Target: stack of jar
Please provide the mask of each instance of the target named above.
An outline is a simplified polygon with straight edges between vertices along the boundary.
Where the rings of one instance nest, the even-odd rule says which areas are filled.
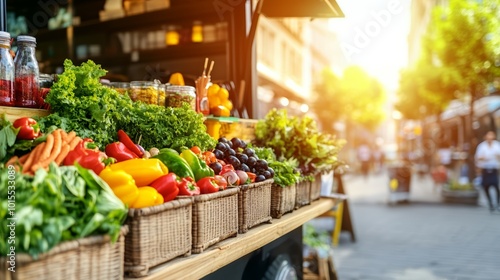
[[[33,108],[38,108],[44,105],[43,97],[39,96],[39,72],[38,63],[35,56],[36,39],[31,36],[18,36],[17,41],[18,47],[14,61],[10,52],[10,44],[11,38],[9,33],[0,31],[0,106],[11,106]]]

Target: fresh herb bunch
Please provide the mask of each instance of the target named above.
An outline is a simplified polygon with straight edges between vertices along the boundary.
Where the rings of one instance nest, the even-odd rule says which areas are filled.
[[[15,209],[8,209],[8,199],[1,200],[0,206],[0,255],[7,255],[9,247],[15,244],[16,253],[27,253],[36,258],[40,254],[48,251],[61,242],[85,237],[91,235],[110,234],[112,241],[116,241],[127,213],[127,208],[114,194],[107,184],[91,171],[78,166],[68,166],[58,167],[55,163],[51,163],[49,170],[39,169],[34,176],[15,174]],[[15,169],[0,167],[0,194],[6,198],[13,195],[9,177]],[[11,221],[6,218],[16,217],[16,226],[15,243],[8,243],[10,234],[8,225]]]
[[[290,186],[298,183],[299,179],[301,178],[300,173],[297,168],[298,167],[298,163],[296,159],[277,159],[275,154],[271,148],[263,147],[256,147],[252,146],[255,151],[255,153],[260,159],[264,159],[268,162],[268,166],[274,170],[275,174],[273,179],[275,184],[284,187]]]
[[[105,70],[90,60],[80,66],[76,66],[69,60],[64,61],[65,71],[58,77],[58,81],[53,85],[46,99],[53,113],[38,120],[42,129],[53,125],[68,131],[74,131],[81,137],[87,137],[93,139],[96,144],[102,147],[117,140],[117,131],[122,128],[137,141],[141,137],[141,145],[148,149],[154,147],[163,148],[167,147],[176,148],[182,146],[198,146],[205,151],[215,148],[216,141],[207,134],[202,115],[195,112],[187,106],[180,108],[169,108],[132,101],[129,96],[120,94],[116,90],[106,87],[100,83],[99,79],[106,74]]]
[[[278,158],[292,159],[293,158],[297,159],[301,173],[307,176],[324,171],[336,168],[341,163],[338,159],[338,153],[344,144],[344,140],[338,140],[333,135],[320,132],[315,121],[310,116],[298,117],[289,117],[285,109],[272,109],[263,120],[261,120],[256,124],[255,133],[256,138],[254,142],[258,146],[266,146],[272,148]]]

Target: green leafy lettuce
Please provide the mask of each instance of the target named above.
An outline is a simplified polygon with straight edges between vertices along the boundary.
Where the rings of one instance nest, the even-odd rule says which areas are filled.
[[[153,147],[178,149],[182,146],[198,146],[204,150],[212,149],[217,142],[206,133],[203,116],[190,109],[187,105],[181,108],[169,108],[132,101],[127,95],[122,95],[116,91],[101,84],[99,80],[107,72],[90,60],[76,67],[70,60],[65,60],[64,65],[65,69],[51,89],[46,99],[53,113],[39,119],[40,126],[43,128],[53,125],[68,131],[74,130],[80,137],[87,137],[92,139],[101,147],[117,140],[117,130],[124,129],[136,142],[140,137],[142,146],[148,149]]]

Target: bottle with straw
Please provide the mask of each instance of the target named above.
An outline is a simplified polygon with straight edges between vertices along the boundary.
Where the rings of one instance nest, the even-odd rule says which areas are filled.
[[[208,64],[208,57],[205,60],[203,72],[201,77],[198,77],[195,82],[196,88],[196,111],[201,113],[204,115],[209,115],[210,111],[207,94],[208,85],[211,79],[211,74],[214,65],[214,61],[211,61],[208,73],[206,72]]]

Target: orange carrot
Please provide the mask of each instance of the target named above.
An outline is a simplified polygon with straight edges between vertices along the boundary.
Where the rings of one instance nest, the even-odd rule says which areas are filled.
[[[64,143],[61,149],[61,150],[60,154],[56,157],[55,162],[57,165],[61,165],[61,164],[64,159],[68,154],[70,150],[70,148],[69,144],[65,143]]]
[[[48,157],[44,159],[41,159],[38,163],[33,165],[31,169],[34,173],[38,168],[46,168],[53,161],[54,161],[61,152],[62,142],[61,134],[61,130],[56,130],[52,133],[53,137],[53,146],[51,151],[50,152]],[[44,152],[48,149],[47,148],[43,150],[45,151]]]
[[[39,157],[40,152],[41,154],[42,149],[44,149],[46,145],[46,142],[43,142],[37,146],[29,153],[27,158],[23,166],[23,173],[26,173],[31,171],[31,168],[35,160],[38,161]]]
[[[68,144],[71,143],[76,136],[76,135],[75,131],[72,131],[68,133],[66,139],[66,141]]]
[[[7,167],[16,163],[17,161],[18,163],[19,158],[16,156],[11,157],[5,164],[5,167]]]
[[[46,159],[49,157],[54,145],[54,132],[47,136],[46,144],[43,150],[39,156],[38,161],[41,161]]]
[[[76,136],[70,143],[70,151],[74,150],[75,148],[82,140],[80,137]]]
[[[20,163],[23,164],[25,163],[29,155],[29,154],[30,153],[26,154],[20,157],[19,160]]]

